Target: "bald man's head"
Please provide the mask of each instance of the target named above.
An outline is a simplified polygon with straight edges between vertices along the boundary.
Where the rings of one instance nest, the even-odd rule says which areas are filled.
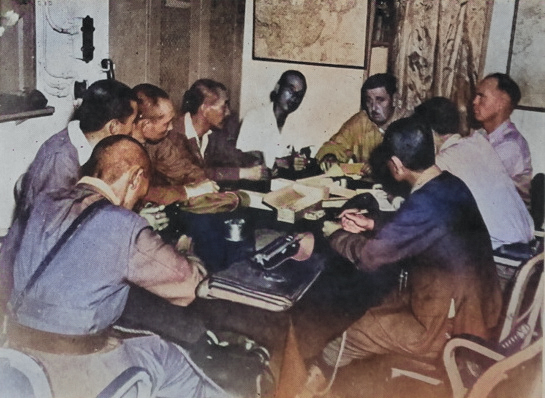
[[[119,135],[115,135],[104,138],[96,145],[89,160],[81,167],[81,175],[98,178],[111,185],[115,182],[126,172],[136,167],[140,168],[144,171],[144,176],[148,179],[151,169],[151,163],[148,155],[144,147],[136,140],[128,136]]]

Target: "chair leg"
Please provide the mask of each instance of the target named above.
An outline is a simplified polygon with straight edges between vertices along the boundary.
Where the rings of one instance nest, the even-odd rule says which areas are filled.
[[[469,392],[466,398],[486,398],[492,390],[503,380],[507,379],[507,373],[518,365],[531,359],[542,352],[543,348],[543,338],[541,338],[526,348],[498,362],[488,369],[476,382]]]
[[[505,358],[505,356],[474,342],[460,338],[454,338],[449,340],[445,346],[443,354],[443,360],[445,368],[453,393],[453,398],[463,398],[466,393],[467,389],[464,384],[455,358],[455,350],[460,347],[465,347],[479,353],[496,361],[499,361]]]

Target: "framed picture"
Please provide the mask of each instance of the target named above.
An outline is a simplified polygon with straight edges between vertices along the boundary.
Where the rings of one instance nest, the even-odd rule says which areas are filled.
[[[253,59],[261,60],[362,69],[366,68],[370,20],[370,0],[341,0],[337,1],[321,0],[254,0]]]
[[[529,110],[545,112],[545,66],[543,48],[545,40],[545,3],[541,0],[516,0],[507,69],[507,73],[518,83],[522,93],[522,98],[517,108]]]

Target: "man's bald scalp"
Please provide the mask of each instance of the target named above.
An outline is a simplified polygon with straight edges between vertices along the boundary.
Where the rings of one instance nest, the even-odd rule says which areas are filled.
[[[137,141],[131,137],[123,135],[115,135],[104,138],[96,145],[89,160],[81,168],[81,175],[98,178],[109,184],[111,184],[118,180],[125,172],[136,166],[142,168],[146,176],[150,176],[151,165],[149,157],[144,147]]]

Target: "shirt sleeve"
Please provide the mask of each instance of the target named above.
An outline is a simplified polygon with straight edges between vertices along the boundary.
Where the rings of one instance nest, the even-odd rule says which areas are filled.
[[[129,281],[145,288],[155,285],[177,282],[183,282],[189,279],[193,273],[193,267],[186,257],[177,252],[172,245],[164,243],[160,236],[148,227],[146,227],[138,232],[134,243],[134,247],[129,264],[129,268],[128,277]]]
[[[524,171],[524,163],[522,154],[521,149],[518,144],[514,141],[506,140],[495,146],[495,150],[502,161],[507,171],[512,178],[520,174]]]
[[[359,234],[355,234],[344,231],[337,231],[331,236],[330,241],[332,248],[351,261],[360,269],[368,271],[376,270],[383,265],[393,263],[420,253],[425,250],[447,233],[441,228],[434,215],[427,207],[425,201],[407,200],[398,212],[374,237],[369,239]]]
[[[352,150],[353,144],[353,132],[354,116],[342,125],[338,132],[335,134],[326,142],[322,146],[318,151],[316,157],[319,162],[327,155],[330,154],[335,156],[340,163],[345,163],[349,160],[353,153]]]
[[[524,149],[515,140],[506,140],[495,146],[496,152],[500,158],[507,172],[513,181],[521,197],[526,204],[530,204],[530,190],[532,174],[531,166],[529,169],[525,167]]]
[[[70,189],[75,185],[78,179],[79,167],[76,162],[70,162],[66,155],[55,153],[50,156],[37,156],[41,161],[33,163],[23,177],[21,194],[19,198],[20,203],[17,204],[18,210],[23,212],[30,211],[35,202],[37,196],[43,192],[52,192],[64,189]]]
[[[339,162],[344,163],[355,156],[357,162],[367,162],[371,151],[382,141],[382,136],[379,131],[377,126],[369,120],[366,116],[359,112],[353,116],[342,125],[338,132],[329,139],[319,150],[316,156],[317,160],[321,161],[326,155],[330,154],[335,156]]]

